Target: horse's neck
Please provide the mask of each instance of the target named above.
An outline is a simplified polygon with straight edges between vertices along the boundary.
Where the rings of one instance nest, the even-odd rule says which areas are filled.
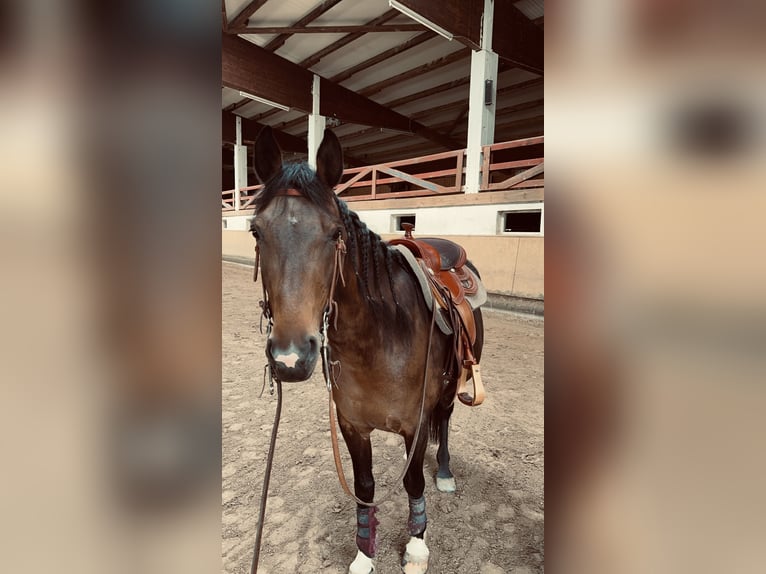
[[[372,331],[378,331],[375,327],[379,325],[382,313],[392,313],[392,320],[396,314],[395,307],[386,305],[378,306],[374,309],[372,304],[363,293],[360,284],[361,279],[354,268],[350,256],[345,261],[344,270],[345,286],[338,285],[336,300],[338,307],[338,330],[342,330],[342,336],[354,336],[354,334],[363,334],[368,337]]]

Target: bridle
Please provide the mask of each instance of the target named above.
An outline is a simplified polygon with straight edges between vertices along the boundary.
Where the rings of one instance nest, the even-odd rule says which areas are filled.
[[[335,297],[338,279],[345,288],[345,280],[343,273],[347,248],[341,232],[336,239],[331,283],[327,302],[324,308],[320,328],[320,353],[322,360],[325,383],[329,393],[337,377],[333,369],[340,367],[340,362],[330,360],[329,338],[328,334],[331,316],[333,321],[333,326],[337,331],[338,306]],[[274,323],[270,305],[270,300],[264,283],[262,281],[263,297],[259,304],[262,309],[260,327],[261,333],[263,333],[263,321],[266,320],[266,336],[270,336]],[[276,379],[268,361],[264,368],[264,389],[267,379],[269,382],[270,394],[273,394],[274,386]],[[260,263],[260,248],[256,242],[255,251],[255,261],[253,281],[257,282]],[[278,191],[274,196],[303,197],[301,192],[293,188]]]

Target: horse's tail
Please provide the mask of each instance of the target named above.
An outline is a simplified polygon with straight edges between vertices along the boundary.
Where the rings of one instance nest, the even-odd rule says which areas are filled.
[[[441,399],[437,404],[432,413],[429,423],[429,435],[432,443],[438,443],[440,439],[443,425],[448,425],[454,406],[454,401],[447,405],[444,405]]]

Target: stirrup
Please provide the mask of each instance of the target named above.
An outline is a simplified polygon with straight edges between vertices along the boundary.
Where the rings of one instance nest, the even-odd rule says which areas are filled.
[[[468,373],[468,369],[463,369],[458,385],[457,392],[457,398],[464,404],[468,406],[477,406],[483,403],[485,396],[484,388],[481,377],[481,372],[479,364],[474,363],[470,365],[470,377],[467,377]],[[467,381],[469,378],[472,382],[473,390],[473,396],[468,391]]]

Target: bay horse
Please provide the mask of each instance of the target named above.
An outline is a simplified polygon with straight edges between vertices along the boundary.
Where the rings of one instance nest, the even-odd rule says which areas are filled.
[[[370,574],[376,551],[376,526],[370,433],[376,429],[402,435],[411,462],[402,480],[409,498],[408,542],[402,562],[403,572],[419,573],[427,570],[429,551],[424,539],[427,523],[424,493],[423,461],[429,435],[439,441],[437,489],[454,492],[455,481],[449,467],[448,434],[458,376],[445,370],[453,340],[433,326],[433,319],[413,272],[401,252],[385,244],[333,191],[343,173],[342,149],[335,134],[325,129],[314,170],[304,162],[282,164],[282,155],[270,127],[264,127],[255,142],[254,168],[264,186],[255,200],[255,215],[249,228],[256,240],[264,294],[263,310],[271,323],[265,351],[274,377],[283,382],[305,381],[313,374],[326,337],[332,364],[338,366],[331,390],[340,428],[352,460],[357,508],[357,554],[348,571],[352,574]],[[483,345],[483,327],[480,309],[474,311],[478,334],[474,348],[478,359]]]

